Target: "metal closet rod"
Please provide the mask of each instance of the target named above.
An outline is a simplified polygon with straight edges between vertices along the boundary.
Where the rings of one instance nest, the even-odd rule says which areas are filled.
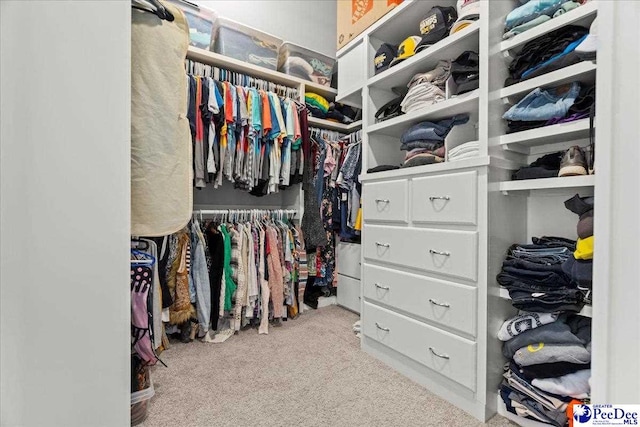
[[[194,210],[193,213],[203,215],[234,214],[247,214],[245,213],[270,214],[272,213],[277,214],[282,214],[289,215],[287,214],[298,215],[298,209],[216,209],[212,210],[208,209],[203,209],[201,210]]]

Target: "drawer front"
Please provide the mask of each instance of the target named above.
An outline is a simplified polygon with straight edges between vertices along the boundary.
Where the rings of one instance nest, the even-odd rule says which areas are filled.
[[[363,215],[365,221],[381,221],[400,222],[407,223],[408,181],[405,179],[392,181],[375,183],[365,183],[363,193],[364,208]]]
[[[413,179],[412,184],[412,197],[411,220],[417,222],[477,225],[477,171],[465,172]]]
[[[477,231],[460,231],[407,228],[373,225],[365,225],[363,232],[364,239],[363,248],[365,259],[375,261],[386,262],[451,276],[464,278],[475,281],[477,277]]]
[[[361,244],[346,243],[340,242],[337,246],[336,252],[337,266],[337,270],[339,274],[345,275],[353,278],[360,279],[361,275]]]
[[[360,313],[360,290],[361,282],[358,280],[338,274],[337,303],[342,306],[355,312]]]
[[[364,277],[362,281],[364,298],[368,300],[385,304],[431,321],[474,336],[476,332],[476,289],[470,287],[426,277],[365,264],[364,269]]]
[[[366,336],[387,346],[474,391],[476,386],[476,347],[475,343],[380,307],[365,302],[363,306],[364,313],[362,317],[363,327],[363,332]]]

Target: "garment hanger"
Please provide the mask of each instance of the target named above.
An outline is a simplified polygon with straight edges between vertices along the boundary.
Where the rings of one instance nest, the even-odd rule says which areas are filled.
[[[129,261],[132,266],[141,265],[146,265],[151,266],[155,264],[156,258],[150,254],[132,248],[131,253],[132,257],[141,257],[139,258],[133,258]]]

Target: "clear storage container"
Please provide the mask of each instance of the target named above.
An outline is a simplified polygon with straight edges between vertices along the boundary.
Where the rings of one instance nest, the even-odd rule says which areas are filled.
[[[287,42],[281,46],[278,58],[278,71],[312,81],[321,85],[330,86],[336,61],[335,59],[309,49]]]
[[[213,11],[196,5],[186,1],[176,0],[170,0],[170,2],[181,9],[185,14],[189,28],[190,40],[190,45],[196,47],[209,50],[212,44],[213,36],[213,27],[217,14]]]
[[[283,41],[276,37],[228,19],[218,16],[214,22],[213,41],[213,51],[220,54],[273,70],[277,69],[278,52]]]

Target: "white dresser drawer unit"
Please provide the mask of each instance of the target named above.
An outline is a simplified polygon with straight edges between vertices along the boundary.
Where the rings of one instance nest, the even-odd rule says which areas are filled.
[[[353,278],[360,279],[361,275],[361,245],[353,243],[339,242],[337,245],[336,250],[337,270],[338,274],[345,275]]]
[[[366,184],[363,197],[363,217],[365,221],[373,221],[398,222],[407,223],[408,182],[406,179],[376,183]]]
[[[363,274],[362,286],[365,299],[390,306],[467,334],[475,336],[476,332],[476,289],[471,287],[417,275],[365,264]]]
[[[477,225],[477,171],[466,172],[412,179],[411,188],[411,220],[415,222]]]
[[[360,313],[361,281],[345,276],[339,274],[338,277],[337,300],[337,304],[355,312]]]
[[[365,225],[363,232],[365,236],[363,244],[364,258],[368,260],[386,262],[451,276],[459,277],[475,281],[477,277],[477,232],[471,231],[438,230],[394,227],[371,225]]]
[[[363,306],[363,333],[368,337],[383,344],[404,355],[453,380],[471,390],[475,392],[476,384],[476,344],[471,341],[446,332],[372,304],[365,302]]]

